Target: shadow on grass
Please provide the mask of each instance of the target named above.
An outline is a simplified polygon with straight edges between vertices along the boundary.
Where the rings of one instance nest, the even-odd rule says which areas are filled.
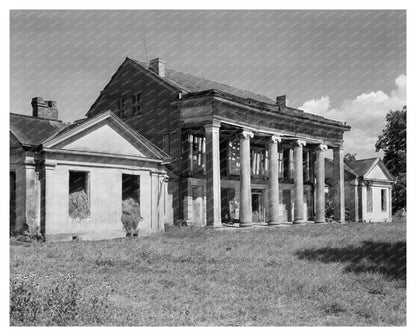
[[[319,261],[325,263],[340,262],[347,263],[344,269],[347,272],[361,273],[365,272],[369,272],[382,274],[386,278],[392,280],[406,280],[406,242],[400,241],[395,243],[368,241],[362,241],[359,246],[352,245],[344,247],[336,248],[327,247],[327,248],[310,249],[298,250],[295,254],[298,258],[313,261]]]

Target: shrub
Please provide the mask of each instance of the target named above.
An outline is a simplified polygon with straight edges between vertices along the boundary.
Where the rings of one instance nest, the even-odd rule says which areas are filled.
[[[84,191],[80,191],[78,192],[74,192],[69,195],[69,216],[75,219],[80,219],[88,217],[90,215],[88,195]]]
[[[10,280],[10,325],[56,325],[60,326],[69,325],[76,325],[105,323],[107,314],[107,294],[102,295],[98,295],[87,293],[85,297],[81,294],[82,287],[73,275],[67,275],[54,280],[50,283],[42,286],[37,283],[33,276],[16,277]]]
[[[143,219],[140,214],[140,204],[132,198],[128,198],[122,201],[122,213],[121,220],[124,228],[128,236],[137,235],[138,231],[138,225]]]

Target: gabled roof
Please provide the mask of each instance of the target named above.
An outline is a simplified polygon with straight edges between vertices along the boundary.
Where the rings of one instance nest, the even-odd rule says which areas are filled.
[[[10,113],[10,130],[13,135],[17,138],[21,145],[25,146],[34,147],[40,145],[44,141],[61,130],[68,126],[61,121],[57,120],[47,119],[18,114]]]
[[[167,68],[165,70],[165,77],[161,77],[154,72],[150,70],[147,63],[127,57],[117,70],[113,75],[109,82],[92,105],[86,115],[89,117],[101,100],[105,95],[105,90],[108,86],[117,76],[121,69],[125,64],[129,64],[145,72],[155,79],[164,84],[174,91],[183,92],[186,98],[204,95],[216,94],[230,100],[237,101],[251,107],[257,107],[265,111],[270,111],[300,118],[324,123],[343,128],[345,131],[351,128],[346,123],[329,119],[288,106],[280,107],[276,105],[275,101],[263,95],[244,90],[186,73]]]
[[[186,93],[206,91],[209,90],[215,90],[230,94],[245,99],[250,99],[269,104],[275,104],[275,102],[268,97],[245,90],[243,90],[207,79],[171,69],[167,68],[165,70],[165,77],[159,77],[174,87]],[[127,58],[147,70],[150,71],[146,62],[136,60],[132,58]]]
[[[378,160],[378,158],[368,158],[370,159],[366,159],[356,160],[348,162],[348,166],[352,169],[360,176],[364,176],[370,169],[375,163],[376,160]]]
[[[109,118],[114,123],[151,154],[152,158],[166,162],[170,161],[170,156],[164,152],[142,135],[131,128],[123,121],[110,111],[107,111],[94,117],[77,121],[71,124],[66,124],[61,121],[47,119],[29,116],[28,115],[10,114],[10,132],[15,136],[22,146],[37,147],[45,149],[49,149],[59,143],[64,141],[72,136],[81,132]]]
[[[364,159],[351,161],[347,164],[359,175],[357,176],[363,177],[365,178],[368,173],[377,165],[379,165],[383,172],[390,181],[394,180],[394,178],[389,171],[383,162],[379,157],[375,157],[375,158]]]
[[[118,117],[110,111],[107,111],[92,118],[86,118],[69,125],[68,127],[46,139],[43,144],[43,148],[51,148],[77,134],[82,132],[91,127],[109,118],[113,122],[125,132],[132,137],[134,141],[135,141],[148,151],[153,157],[153,158],[167,162],[171,159],[169,155],[164,152],[142,135],[134,130]]]

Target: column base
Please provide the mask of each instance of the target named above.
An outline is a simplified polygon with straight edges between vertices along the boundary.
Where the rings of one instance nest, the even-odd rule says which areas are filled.
[[[253,223],[249,222],[251,223],[239,223],[239,226],[237,227],[249,227],[253,226]]]
[[[294,219],[293,224],[303,224],[307,222],[306,220],[301,219],[299,220],[295,220]]]
[[[319,224],[327,223],[326,222],[326,220],[315,220],[314,223]]]

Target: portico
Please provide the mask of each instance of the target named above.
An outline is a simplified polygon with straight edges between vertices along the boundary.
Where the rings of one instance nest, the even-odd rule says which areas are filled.
[[[227,224],[243,227],[259,223],[266,225],[277,225],[290,222],[296,224],[308,222],[325,223],[325,152],[329,149],[333,150],[335,164],[334,177],[337,182],[335,219],[340,222],[344,221],[342,133],[350,127],[337,122],[324,133],[322,129],[327,119],[318,117],[322,124],[320,129],[314,120],[303,120],[304,127],[292,116],[291,120],[283,123],[285,115],[282,111],[269,112],[262,108],[250,106],[237,106],[236,102],[225,100],[214,93],[206,97],[197,97],[181,102],[180,106],[183,125],[182,131],[184,142],[184,166],[188,167],[185,177],[187,182],[183,191],[183,203],[184,218],[193,223],[197,221],[195,212],[201,215],[201,225],[218,227]],[[199,210],[195,203],[197,198],[195,192],[196,185],[202,190]],[[279,128],[275,123],[278,119],[280,123]]]

